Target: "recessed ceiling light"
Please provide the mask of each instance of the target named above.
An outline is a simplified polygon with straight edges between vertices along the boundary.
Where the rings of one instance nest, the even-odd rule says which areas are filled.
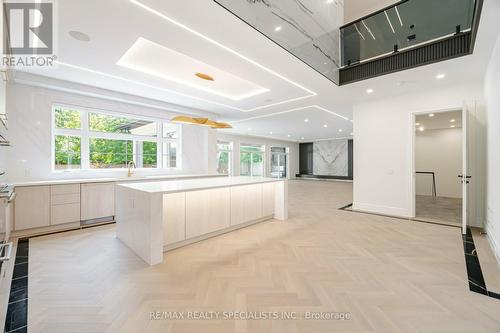
[[[307,122],[305,123],[309,122],[309,119],[305,118],[307,119],[304,119],[304,122]]]
[[[304,140],[306,138],[302,137],[301,136],[301,140]]]
[[[455,122],[455,119],[451,119],[450,122],[453,123]]]
[[[246,129],[249,131],[250,131],[253,129],[251,128]]]
[[[324,124],[323,127],[326,128],[329,126],[326,124]]]
[[[436,115],[432,113],[427,116],[431,117],[434,117]]]
[[[328,4],[331,4],[335,1],[333,0],[326,0],[327,5]]]
[[[271,135],[274,133],[272,131],[268,133]]]
[[[370,88],[365,91],[367,92],[365,93],[370,94],[374,92],[374,90]]]
[[[352,132],[349,134],[352,136],[355,134]]]
[[[417,129],[422,132],[426,129],[422,126]]]
[[[337,130],[340,132],[343,132],[343,130],[341,129]]]
[[[455,128],[456,126],[455,125],[451,125],[451,128]]]
[[[438,74],[437,76],[436,74],[436,79],[444,79],[445,78],[445,74]]]
[[[290,133],[289,135],[288,133],[287,137],[291,137]]]
[[[196,75],[196,76],[201,79],[209,81],[215,81],[213,77],[209,75],[204,73],[198,73],[200,72],[194,74]]]
[[[273,31],[278,32],[282,30],[282,26],[278,26],[273,29],[275,30]]]
[[[416,126],[420,126],[420,123],[418,122],[417,121]]]
[[[89,42],[90,40],[90,36],[82,32],[78,31],[70,31],[69,34],[70,36],[79,41],[85,42]]]

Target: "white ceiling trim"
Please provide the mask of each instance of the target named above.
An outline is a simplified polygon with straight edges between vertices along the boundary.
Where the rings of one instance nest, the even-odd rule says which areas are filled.
[[[240,108],[227,106],[223,104],[204,100],[207,102],[232,108],[244,112],[249,112],[259,110],[266,108],[307,98],[317,96],[317,93],[266,67],[252,59],[228,47],[177,21],[154,9],[136,0],[129,0],[130,2],[147,11],[179,27],[233,54],[269,73],[301,89],[307,92],[308,95],[279,102],[265,105],[246,110]]]
[[[302,110],[310,108],[315,108],[348,121],[352,122],[353,121],[346,117],[327,109],[319,106],[317,105],[309,105],[311,106],[306,106],[292,109],[284,111],[277,112],[263,115],[246,118],[245,119],[230,121],[233,123],[238,123],[247,121],[257,119],[275,116],[278,115]]]
[[[232,100],[237,101],[258,95],[269,91],[269,90],[243,78],[221,69],[205,63],[175,50],[149,40],[143,37],[139,37],[135,42],[116,63],[117,65],[164,79],[227,98]],[[195,72],[207,74],[216,78],[209,81],[203,80],[195,76]]]

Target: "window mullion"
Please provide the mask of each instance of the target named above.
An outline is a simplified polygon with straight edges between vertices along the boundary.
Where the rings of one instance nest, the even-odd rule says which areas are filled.
[[[90,153],[89,132],[88,111],[80,111],[81,121],[81,169],[90,169]]]

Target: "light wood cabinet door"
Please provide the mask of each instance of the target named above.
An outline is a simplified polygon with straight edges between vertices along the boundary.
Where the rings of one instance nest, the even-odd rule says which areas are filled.
[[[80,203],[71,203],[73,204],[53,205],[51,207],[51,225],[54,225],[75,222],[80,222]]]
[[[21,230],[40,227],[49,226],[50,224],[50,186],[32,186],[28,187],[19,187],[15,189],[16,193],[14,213],[14,224],[15,230]]]
[[[165,194],[163,197],[163,223],[164,241],[164,245],[167,245],[182,241],[186,239],[186,210],[185,193],[174,193],[172,194]]]
[[[231,225],[236,225],[247,222],[256,220],[262,217],[262,184],[256,184],[254,185],[231,187]]]
[[[263,207],[263,211],[262,213],[263,217],[268,217],[266,216],[274,215],[275,209],[275,191],[276,183],[272,182],[273,183],[266,183],[262,184],[263,188],[262,203]]]
[[[223,229],[230,226],[230,188],[222,188],[220,189],[215,189],[186,192],[186,238],[188,239]]]
[[[92,183],[90,184],[81,184],[81,219],[83,221],[114,216],[115,214],[115,183]]]

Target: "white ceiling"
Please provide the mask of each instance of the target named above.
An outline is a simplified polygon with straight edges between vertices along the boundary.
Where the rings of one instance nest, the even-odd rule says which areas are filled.
[[[454,83],[482,80],[491,51],[494,38],[498,33],[495,15],[489,8],[497,0],[486,0],[481,26],[474,55],[393,74],[340,87],[335,85],[211,0],[162,1],[158,0],[59,0],[58,45],[58,68],[49,70],[34,70],[33,74],[79,83],[165,102],[213,113],[216,118],[235,123],[235,132],[247,134],[247,128],[259,129],[258,135],[278,138],[299,140],[303,137],[310,140],[336,137],[338,129],[342,128],[344,133],[352,132],[352,107],[354,103],[425,89],[435,89]],[[161,77],[121,66],[117,63],[140,37],[188,57],[197,66],[202,63],[241,80],[269,90],[252,96],[237,100]],[[82,31],[90,36],[90,42],[81,42],[69,36],[68,31]],[[446,79],[435,80],[436,73],[446,73]],[[306,117],[315,120],[306,126],[303,121]],[[375,93],[367,94],[367,88],[373,88]],[[322,130],[322,124],[329,124],[328,129]],[[199,70],[193,67],[193,74]]]
[[[457,110],[459,111],[455,111],[432,113],[428,113],[416,116],[416,128],[418,131],[421,127],[424,131],[431,130],[441,129],[458,128],[462,128],[462,110]]]

